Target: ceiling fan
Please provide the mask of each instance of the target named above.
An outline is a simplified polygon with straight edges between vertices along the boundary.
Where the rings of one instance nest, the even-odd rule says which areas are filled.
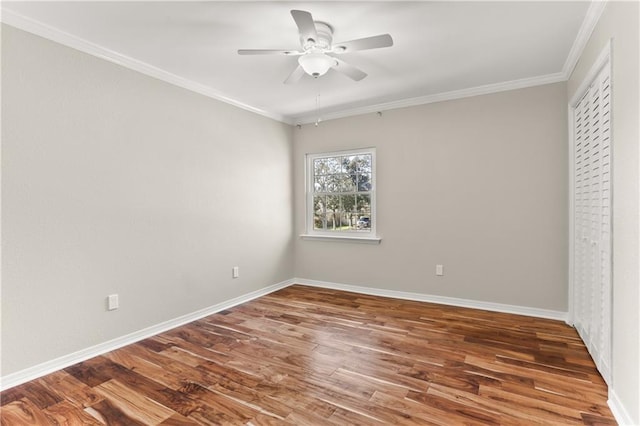
[[[342,54],[362,50],[389,47],[393,45],[392,37],[388,34],[369,37],[338,43],[332,44],[333,29],[329,24],[319,21],[314,21],[310,12],[299,10],[291,10],[291,14],[298,28],[302,50],[247,49],[238,50],[239,55],[268,55],[273,54],[277,55],[298,56],[298,65],[283,83],[290,84],[298,82],[305,73],[316,78],[325,74],[329,69],[333,69],[357,81],[361,80],[367,76],[365,72],[329,54]]]

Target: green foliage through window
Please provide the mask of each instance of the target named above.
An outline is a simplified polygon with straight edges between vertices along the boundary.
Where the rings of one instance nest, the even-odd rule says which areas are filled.
[[[313,221],[313,229],[317,231],[341,231],[370,232],[372,221],[373,157],[372,152],[364,152],[340,155],[322,156],[314,156],[309,163],[312,169],[311,182]]]

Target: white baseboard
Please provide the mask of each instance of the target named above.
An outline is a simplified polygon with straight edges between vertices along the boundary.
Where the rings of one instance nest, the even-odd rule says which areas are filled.
[[[293,278],[220,303],[111,340],[37,365],[5,376],[0,377],[0,391],[8,389],[89,359],[202,318],[263,296],[295,284],[346,291],[370,295],[464,307],[565,321],[569,318],[566,312],[457,298],[359,286],[299,278]],[[635,425],[630,415],[618,397],[614,390],[610,388],[608,404],[618,424],[623,425]]]
[[[359,286],[299,278],[292,280],[297,284],[321,288],[340,290],[364,294],[416,301],[427,302],[492,311],[496,312],[509,313],[569,322],[569,317],[567,312],[558,311],[489,302],[415,293]],[[640,426],[639,422],[634,422],[631,416],[613,389],[609,386],[609,395],[608,404],[618,424],[626,426]]]
[[[161,323],[96,345],[31,367],[23,370],[0,377],[0,391],[5,390],[65,368],[75,364],[147,338],[199,319],[260,297],[294,284],[294,280],[290,279],[246,294],[194,312]]]
[[[298,284],[316,287],[340,290],[378,296],[464,307],[566,321],[568,317],[566,312],[464,299],[367,287],[298,278],[294,278],[264,288],[176,318],[108,341],[28,368],[5,376],[0,377],[0,391],[13,387],[65,368],[75,364],[147,338],[210,315],[257,298],[294,284]],[[611,403],[622,408],[617,399],[612,396]]]
[[[609,393],[609,398],[607,402],[617,423],[622,426],[632,426],[640,424],[633,421],[630,414],[627,411],[614,390],[610,388]]]
[[[492,311],[496,312],[509,313],[541,318],[551,319],[563,321],[567,322],[568,312],[557,311],[528,307],[472,300],[425,294],[366,287],[299,278],[295,278],[293,281],[298,284],[306,285],[316,287],[333,289],[347,291],[364,294],[408,300],[434,303]]]

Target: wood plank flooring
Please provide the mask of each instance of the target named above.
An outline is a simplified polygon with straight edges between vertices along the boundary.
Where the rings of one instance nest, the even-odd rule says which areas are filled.
[[[313,288],[296,285],[8,390],[1,394],[0,424],[5,425],[201,425],[222,424],[276,425],[281,424],[314,425],[514,425],[545,424],[612,425],[616,424],[606,403],[608,390],[576,332],[563,322]]]

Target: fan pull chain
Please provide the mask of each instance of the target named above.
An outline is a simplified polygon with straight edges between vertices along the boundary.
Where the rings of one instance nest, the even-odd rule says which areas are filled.
[[[316,127],[319,127],[318,126],[321,121],[321,119],[319,111],[319,101],[320,95],[319,93],[316,97],[316,112],[317,118],[315,124]]]

